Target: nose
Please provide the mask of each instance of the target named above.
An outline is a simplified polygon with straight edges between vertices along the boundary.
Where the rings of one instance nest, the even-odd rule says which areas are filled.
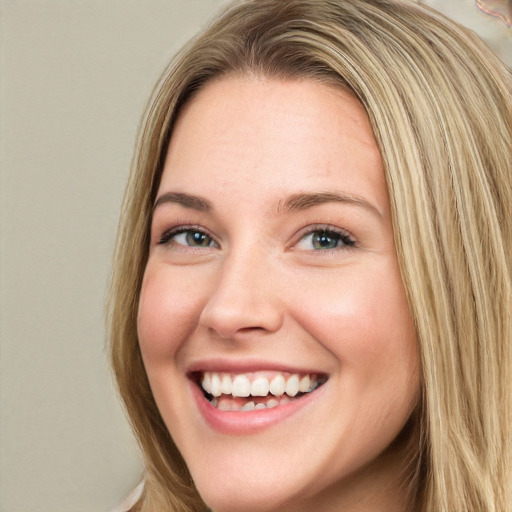
[[[238,340],[267,335],[277,331],[282,327],[284,310],[280,299],[279,280],[275,267],[272,263],[271,258],[262,251],[258,254],[250,254],[246,252],[237,254],[233,253],[225,258],[215,277],[211,291],[200,315],[200,324],[223,339]]]

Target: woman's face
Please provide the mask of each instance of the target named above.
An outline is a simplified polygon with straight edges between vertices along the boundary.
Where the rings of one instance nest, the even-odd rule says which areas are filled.
[[[227,77],[207,84],[184,109],[172,135],[152,219],[150,252],[140,297],[138,327],[141,350],[150,385],[163,420],[185,460],[202,498],[215,512],[290,510],[360,510],[397,510],[400,457],[390,445],[401,432],[417,402],[419,374],[416,339],[397,263],[382,161],[365,110],[350,93],[312,81],[289,81]]]

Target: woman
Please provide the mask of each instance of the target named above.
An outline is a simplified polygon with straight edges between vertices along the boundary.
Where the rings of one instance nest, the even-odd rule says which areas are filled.
[[[505,511],[511,509],[511,308],[512,188],[510,173],[512,108],[509,70],[475,37],[431,10],[387,0],[252,0],[236,3],[191,44],[162,76],[142,128],[123,209],[112,283],[109,316],[114,373],[146,461],[146,483],[135,510],[226,511]]]

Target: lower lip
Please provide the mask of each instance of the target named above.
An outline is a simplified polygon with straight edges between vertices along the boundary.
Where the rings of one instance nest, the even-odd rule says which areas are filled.
[[[307,407],[321,396],[325,384],[318,388],[316,390],[286,404],[272,408],[247,411],[224,411],[216,408],[205,398],[201,390],[196,384],[191,382],[192,392],[195,402],[201,414],[209,426],[220,433],[233,435],[248,434],[255,433],[272,426],[286,419]]]

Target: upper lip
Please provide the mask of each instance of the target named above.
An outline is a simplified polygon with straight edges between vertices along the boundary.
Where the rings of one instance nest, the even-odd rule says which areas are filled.
[[[208,372],[231,373],[235,374],[240,373],[247,373],[263,371],[269,371],[284,372],[294,374],[309,374],[326,375],[326,371],[320,371],[313,368],[301,365],[296,365],[275,361],[270,361],[250,359],[243,359],[235,360],[223,358],[211,358],[192,362],[187,367],[186,373],[191,374],[208,371]]]

